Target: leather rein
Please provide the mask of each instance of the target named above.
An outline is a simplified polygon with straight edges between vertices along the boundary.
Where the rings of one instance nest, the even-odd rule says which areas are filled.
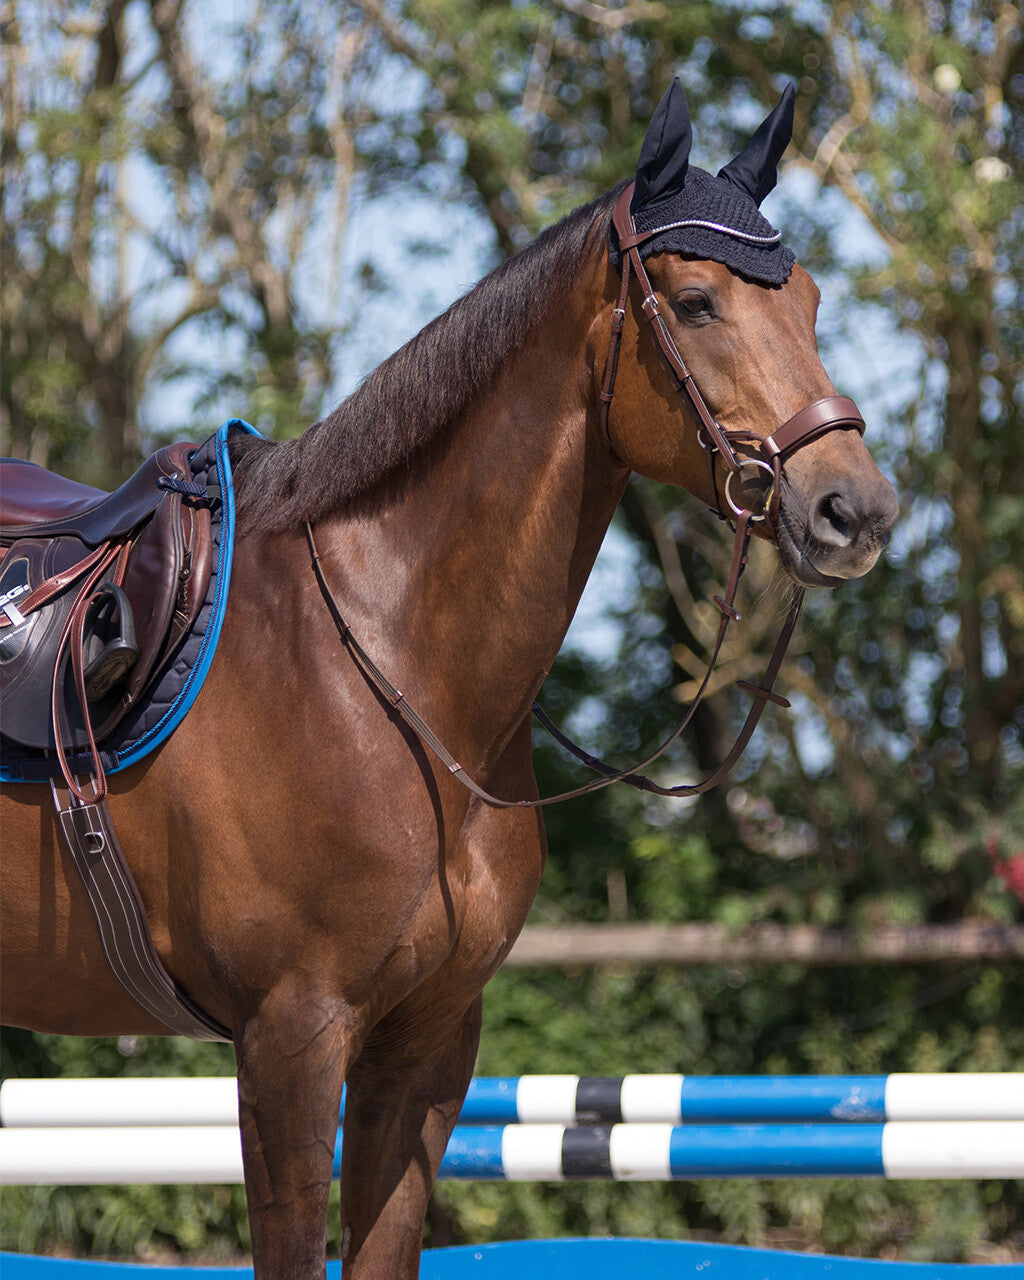
[[[535,808],[582,796],[621,781],[640,790],[664,796],[697,796],[722,782],[734,768],[754,732],[768,701],[787,709],[791,704],[772,689],[801,611],[804,589],[797,587],[760,685],[737,680],[737,687],[752,695],[754,702],[728,754],[717,769],[697,783],[664,788],[640,773],[660,758],[687,728],[705,695],[731,623],[741,620],[734,599],[746,564],[753,524],[766,519],[775,542],[783,464],[795,451],[833,429],[853,429],[863,434],[865,423],[855,403],[847,397],[830,396],[806,406],[766,438],[746,430],[727,430],[714,419],[669,331],[638,249],[654,232],[637,232],[629,209],[634,187],[630,182],[619,196],[612,216],[621,254],[621,277],[600,393],[602,423],[607,436],[632,274],[636,276],[644,295],[642,306],[658,352],[677,393],[686,399],[698,418],[698,438],[707,455],[716,514],[736,527],[729,573],[724,593],[713,598],[722,616],[703,679],[683,719],[658,748],[636,765],[619,771],[583,750],[558,730],[535,701],[531,711],[557,742],[601,776],[572,790],[536,799],[506,800],[494,796],[475,782],[360,644],[345,621],[324,574],[312,529],[307,521],[305,529],[314,575],[343,643],[373,685],[438,759],[470,792],[489,805],[500,808]],[[751,466],[769,472],[772,481],[758,512],[740,503],[732,494],[732,482]],[[728,512],[721,510],[715,460],[725,468],[723,492]]]

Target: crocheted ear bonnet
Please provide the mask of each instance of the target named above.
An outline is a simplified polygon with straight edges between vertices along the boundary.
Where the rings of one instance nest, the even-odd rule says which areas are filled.
[[[637,232],[650,231],[656,233],[639,247],[642,258],[661,252],[673,252],[722,263],[750,280],[777,285],[787,279],[796,257],[783,243],[781,235],[760,212],[758,205],[777,183],[777,164],[792,135],[795,89],[789,84],[776,108],[767,117],[742,152],[715,175],[688,163],[693,136],[685,94],[676,78],[652,116],[640,153],[631,210]],[[621,264],[617,234],[611,230],[610,257],[617,270]]]

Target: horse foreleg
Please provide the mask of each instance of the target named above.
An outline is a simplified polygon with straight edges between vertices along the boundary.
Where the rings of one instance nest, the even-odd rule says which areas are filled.
[[[288,981],[270,993],[236,1038],[240,1123],[255,1280],[321,1280],[325,1274],[327,1209],[345,1066],[351,1047],[351,1022],[347,1005]]]
[[[481,1002],[478,997],[460,1019],[442,1025],[434,1024],[422,1035],[377,1038],[353,1065],[349,1074],[344,1123],[341,1195],[344,1280],[417,1280],[426,1207],[450,1136],[456,1122],[473,1071],[480,1034]]]

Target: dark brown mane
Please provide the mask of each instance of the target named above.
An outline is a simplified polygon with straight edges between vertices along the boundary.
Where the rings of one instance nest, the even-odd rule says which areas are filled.
[[[529,247],[492,272],[382,364],[337,409],[296,440],[274,444],[249,438],[236,438],[232,448],[242,529],[256,527],[269,532],[295,527],[305,520],[316,522],[351,499],[370,490],[438,434],[457,415],[510,354],[522,344],[538,316],[537,299],[569,288],[589,234],[597,219],[610,220],[613,193],[575,211],[543,233]]]

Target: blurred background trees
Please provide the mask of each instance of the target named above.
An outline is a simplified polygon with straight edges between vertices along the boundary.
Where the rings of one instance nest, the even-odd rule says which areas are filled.
[[[226,19],[189,0],[8,0],[2,6],[0,422],[5,450],[109,487],[164,436],[199,439],[234,414],[277,436],[299,433],[441,307],[555,218],[631,173],[649,115],[675,73],[691,99],[698,164],[717,169],[752,131],[788,79],[799,84],[796,134],[767,211],[824,289],[820,334],[826,367],[869,417],[868,441],[900,492],[904,518],[885,560],[864,580],[812,597],[781,679],[796,713],[771,715],[730,787],[690,805],[613,792],[547,811],[553,853],[533,919],[845,923],[867,932],[881,924],[1020,919],[1011,884],[1024,882],[1024,185],[1024,44],[1018,5],[976,0],[897,0],[856,4],[550,0],[240,3]],[[955,965],[888,970],[505,971],[488,990],[481,1071],[881,1071],[1024,1069],[1019,966]],[[693,1187],[441,1188],[429,1225],[435,1242],[569,1231],[708,1235],[863,1253],[978,1259],[1024,1248],[1021,1190],[995,1184],[726,1184]],[[673,490],[632,483],[569,644],[543,695],[547,707],[604,757],[623,761],[658,737],[698,679],[728,544],[715,520]],[[3,1243],[9,1247],[244,1249],[239,1194],[152,1189],[142,1192],[7,1192]],[[662,776],[679,782],[715,760],[743,708],[730,683],[761,668],[783,605],[769,554],[761,549],[746,578],[745,628],[726,653],[720,689]],[[6,1074],[231,1071],[230,1054],[175,1042],[75,1042],[10,1033],[3,1063]],[[576,769],[539,742],[543,789],[568,785]]]

